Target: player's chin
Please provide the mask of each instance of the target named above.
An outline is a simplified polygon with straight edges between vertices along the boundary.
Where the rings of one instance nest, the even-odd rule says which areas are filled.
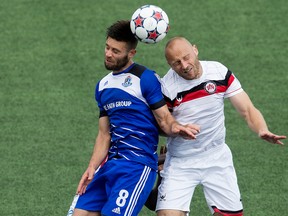
[[[115,64],[113,62],[105,60],[104,65],[105,63],[105,68],[108,70],[114,70],[115,68]]]

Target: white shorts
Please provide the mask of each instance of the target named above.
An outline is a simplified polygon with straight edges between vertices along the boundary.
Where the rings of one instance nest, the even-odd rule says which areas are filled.
[[[159,189],[156,210],[169,209],[178,210],[186,212],[190,212],[190,205],[194,191],[197,185],[202,185],[206,201],[212,214],[215,207],[220,210],[236,212],[243,209],[235,171],[231,152],[229,148],[225,143],[199,156],[187,158],[179,158],[171,157],[168,153],[164,164],[164,168],[161,172],[162,180]]]

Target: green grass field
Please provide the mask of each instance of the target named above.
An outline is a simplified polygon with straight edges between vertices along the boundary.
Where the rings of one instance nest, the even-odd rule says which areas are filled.
[[[145,4],[155,4],[163,8],[169,16],[171,29],[166,38],[158,44],[154,45],[139,44],[136,61],[156,70],[160,75],[164,75],[168,68],[164,56],[164,46],[168,39],[177,35],[183,35],[196,43],[200,51],[200,59],[220,61],[230,68],[237,76],[255,104],[262,112],[272,132],[287,135],[288,127],[287,64],[288,4],[286,0],[271,1],[267,0],[221,0],[191,1],[186,0],[172,1],[108,0],[104,1],[82,0],[2,0],[0,6],[0,90],[0,182],[1,188],[0,215],[11,216],[33,216],[46,215],[55,216],[66,215],[76,189],[79,180],[89,161],[97,131],[98,110],[94,98],[94,88],[97,81],[107,73],[103,65],[105,34],[106,28],[118,19],[129,19],[137,8]],[[280,216],[287,215],[288,189],[288,177],[287,146],[274,146],[260,140],[248,128],[228,102],[226,106],[227,141],[233,153],[246,216]],[[206,216],[210,215],[200,188],[196,189],[190,215]],[[144,207],[140,215],[145,216],[156,215]]]

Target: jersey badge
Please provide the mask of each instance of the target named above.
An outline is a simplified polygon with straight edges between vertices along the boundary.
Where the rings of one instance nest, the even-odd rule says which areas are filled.
[[[122,86],[127,87],[132,85],[131,79],[132,80],[131,76],[129,76],[125,78],[124,83],[122,83]]]
[[[208,81],[204,86],[205,91],[210,94],[212,94],[216,92],[216,87],[217,87],[215,83],[212,81]]]
[[[183,99],[183,96],[181,95],[177,95],[175,99],[175,103],[174,106],[179,106],[181,103]]]
[[[182,94],[180,97],[176,97],[177,102],[180,104],[183,99]]]

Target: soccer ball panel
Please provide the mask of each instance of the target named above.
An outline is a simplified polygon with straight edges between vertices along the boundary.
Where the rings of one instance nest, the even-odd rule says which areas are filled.
[[[162,16],[164,21],[168,24],[169,24],[169,19],[167,15],[163,10],[162,12]]]
[[[137,17],[139,14],[141,10],[140,8],[136,10],[133,14],[131,19],[134,20],[136,17],[137,19]]]
[[[144,19],[143,23],[143,27],[148,31],[152,31],[156,28],[158,27],[157,20],[152,17],[146,17],[148,18]]]
[[[135,34],[136,28],[135,23],[134,22],[130,22],[130,27],[133,34]]]
[[[163,20],[160,20],[157,25],[157,32],[159,32],[161,34],[166,33],[168,27],[167,23]]]
[[[145,38],[141,40],[141,42],[148,43],[148,44],[152,44],[156,43],[156,40],[151,39],[147,38]]]
[[[156,38],[156,43],[162,40],[166,35],[166,33],[161,34],[159,37]]]
[[[154,12],[150,7],[146,7],[148,8],[142,8],[144,9],[140,10],[140,16],[144,18],[148,18],[152,16]]]
[[[135,34],[139,37],[137,38],[144,39],[148,37],[148,33],[146,29],[142,27],[137,27],[139,28],[136,28]]]

